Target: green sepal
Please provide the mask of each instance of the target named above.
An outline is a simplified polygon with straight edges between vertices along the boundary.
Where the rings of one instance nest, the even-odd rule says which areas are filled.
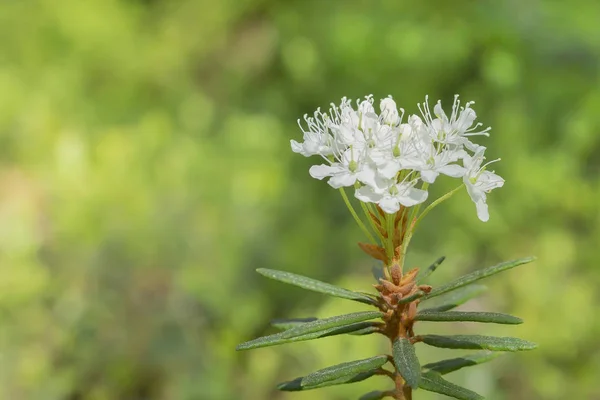
[[[281,383],[277,387],[278,390],[283,391],[300,391],[316,389],[331,386],[343,384],[348,384],[362,381],[374,376],[376,371],[368,371],[370,372],[358,373],[360,374],[346,376],[338,379],[329,381],[315,386],[303,386],[302,381],[303,377],[297,378],[291,381]]]
[[[409,386],[414,389],[418,388],[421,375],[421,368],[418,359],[416,355],[415,348],[408,338],[398,338],[393,343],[393,356],[395,365],[397,370]]]
[[[380,400],[386,397],[392,397],[392,392],[388,391],[372,391],[370,392],[365,394],[361,396],[358,400]]]
[[[475,284],[473,285],[469,285],[453,291],[439,298],[436,303],[438,305],[422,310],[425,311],[447,311],[455,308],[461,305],[487,291],[487,286]]]
[[[418,275],[416,279],[416,283],[420,283],[433,273],[445,259],[447,257],[443,256],[439,258],[425,270]]]
[[[517,317],[508,314],[489,312],[473,312],[451,311],[426,311],[424,310],[417,313],[415,319],[419,321],[440,322],[476,322],[485,323],[508,324],[519,324],[523,323],[523,320]]]
[[[454,290],[465,286],[479,280],[515,267],[521,265],[534,261],[536,257],[528,257],[503,263],[476,271],[463,276],[452,282],[434,289],[428,294],[423,297],[423,300],[429,299]]]
[[[536,348],[537,344],[519,338],[509,337],[501,337],[474,335],[452,335],[448,336],[436,335],[422,335],[420,337],[423,342],[434,347],[454,349],[481,349],[495,351],[516,351],[531,350]]]
[[[288,272],[261,268],[255,270],[265,277],[313,291],[337,297],[356,301],[372,305],[376,305],[376,301],[368,295],[363,294],[352,291],[310,278]]]
[[[443,360],[436,362],[427,364],[422,367],[424,371],[429,370],[435,371],[442,375],[450,373],[466,367],[478,365],[492,360],[504,354],[501,352],[484,351],[478,353],[466,355],[456,358]]]
[[[365,325],[359,323],[369,320],[382,317],[383,313],[376,311],[368,311],[342,315],[314,321],[301,324],[291,329],[271,335],[261,337],[241,344],[236,347],[236,350],[245,350],[282,344],[299,341],[303,341],[315,339],[323,337],[353,332],[359,330],[364,329]]]
[[[428,371],[422,375],[421,388],[424,390],[446,395],[447,396],[462,400],[482,400],[484,397],[470,390],[447,381],[438,373],[433,371]]]
[[[327,382],[341,379],[350,376],[355,376],[362,373],[370,372],[376,370],[388,362],[388,356],[384,355],[380,355],[366,359],[358,360],[339,364],[316,371],[302,378],[301,385],[304,386],[316,386]]]

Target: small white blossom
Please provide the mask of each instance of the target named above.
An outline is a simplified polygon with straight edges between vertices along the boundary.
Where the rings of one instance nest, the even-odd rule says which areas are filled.
[[[476,151],[479,146],[471,142],[467,137],[480,135],[485,136],[489,136],[490,127],[479,131],[475,131],[483,125],[480,123],[473,125],[476,118],[476,112],[470,107],[475,102],[467,102],[464,107],[460,107],[459,95],[455,95],[451,117],[449,119],[441,107],[441,101],[438,101],[434,107],[434,114],[436,118],[432,117],[427,99],[419,108],[430,130],[431,138],[436,142],[461,148],[464,146],[472,151]]]
[[[484,222],[489,221],[489,216],[488,207],[486,201],[486,194],[492,190],[503,186],[505,181],[498,175],[491,171],[487,171],[486,168],[489,164],[499,160],[494,160],[483,165],[485,148],[481,147],[473,157],[467,156],[463,160],[466,171],[463,177],[469,195],[476,206],[477,214],[480,220]]]
[[[392,182],[386,189],[379,190],[370,186],[364,186],[356,190],[355,196],[361,201],[366,202],[376,203],[387,213],[391,214],[395,213],[399,210],[400,206],[410,207],[425,202],[428,196],[428,192],[424,190],[414,188],[415,182],[402,182],[397,184]]]

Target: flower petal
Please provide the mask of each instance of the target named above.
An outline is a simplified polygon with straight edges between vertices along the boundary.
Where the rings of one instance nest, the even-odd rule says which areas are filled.
[[[309,174],[314,178],[321,180],[326,177],[331,176],[334,174],[339,172],[341,168],[338,166],[332,166],[324,164],[316,165],[312,166],[309,170]]]
[[[393,214],[397,212],[400,208],[400,204],[398,200],[394,197],[388,196],[386,196],[378,202],[378,204],[383,211],[389,214]]]
[[[375,203],[381,200],[383,196],[382,195],[375,192],[371,187],[367,186],[363,186],[355,191],[355,197],[361,201]]]
[[[328,184],[334,188],[338,189],[342,187],[346,187],[353,186],[355,183],[357,178],[355,174],[348,172],[344,171],[333,176],[328,180]]]
[[[463,177],[466,172],[465,168],[455,164],[451,164],[438,168],[438,172],[443,174],[454,178],[458,178]]]

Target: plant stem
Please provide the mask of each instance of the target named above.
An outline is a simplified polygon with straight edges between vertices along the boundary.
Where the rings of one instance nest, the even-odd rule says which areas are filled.
[[[417,218],[414,225],[413,230],[418,224],[431,210],[444,201],[448,199],[464,186],[464,184],[462,184],[457,187],[451,191],[442,196],[430,204]]]
[[[404,240],[402,252],[402,258],[404,259],[409,244],[412,238],[413,234],[421,220],[434,208],[441,203],[449,198],[464,186],[464,184],[462,184],[439,198],[426,207],[424,211],[415,219],[414,224],[412,221],[408,221],[411,226],[405,239]],[[414,216],[420,209],[416,208],[415,212],[411,214],[411,218],[415,217]]]
[[[348,209],[352,215],[356,222],[363,231],[370,241],[372,243],[377,243],[376,239],[372,235],[364,224],[359,217],[351,204],[349,199],[345,192],[344,188],[340,188],[340,192],[345,203]]]
[[[385,213],[386,225],[386,230],[388,235],[387,240],[386,248],[388,259],[388,268],[392,264],[392,260],[394,256],[393,242],[394,236],[394,224],[395,214],[389,214]]]
[[[364,214],[371,226],[371,227],[379,239],[381,244],[383,245],[384,243],[384,238],[381,234],[381,233],[377,228],[375,224],[375,223],[371,217],[370,211],[365,203],[361,201],[360,204]]]

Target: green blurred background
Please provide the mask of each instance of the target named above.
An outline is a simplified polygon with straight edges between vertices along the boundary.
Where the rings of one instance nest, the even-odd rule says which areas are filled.
[[[327,316],[357,309],[355,305],[270,282],[253,272],[258,267],[289,270],[355,289],[369,289],[371,261],[355,245],[363,238],[334,190],[307,175],[312,161],[290,152],[289,140],[301,137],[295,119],[342,97],[393,96],[411,113],[427,94],[448,104],[456,92],[473,101],[481,121],[493,127],[491,138],[482,140],[491,158],[504,158],[494,169],[506,178],[506,186],[490,195],[490,223],[481,223],[464,192],[430,214],[414,239],[408,265],[425,266],[441,255],[449,257],[431,280],[437,284],[476,268],[527,255],[539,256],[535,263],[490,279],[490,292],[467,307],[514,313],[527,321],[519,327],[420,325],[419,332],[472,332],[518,336],[540,343],[538,351],[507,356],[493,363],[449,377],[493,399],[600,399],[600,294],[600,179],[600,7],[597,0],[548,1],[290,0],[2,0],[0,12],[0,400],[273,399],[346,400],[388,385],[385,378],[305,393],[279,394],[274,384],[329,365],[387,351],[382,337],[338,337],[236,354],[235,344],[271,331],[267,321],[277,317]],[[418,353],[427,362],[448,354],[421,346]],[[454,183],[440,180],[431,196],[443,194]],[[442,397],[420,392],[414,398],[428,400]]]

